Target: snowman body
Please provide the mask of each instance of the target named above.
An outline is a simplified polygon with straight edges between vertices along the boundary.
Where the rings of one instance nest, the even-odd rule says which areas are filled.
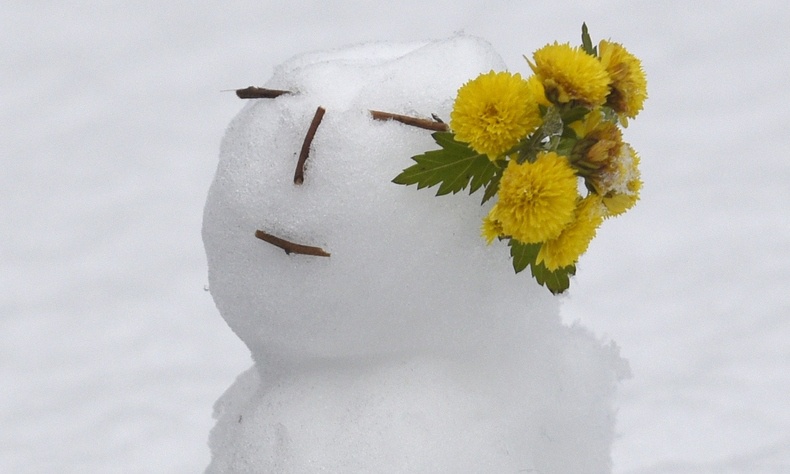
[[[626,373],[615,347],[602,345],[583,328],[562,326],[557,299],[526,277],[513,274],[506,247],[485,245],[478,228],[489,207],[480,205],[480,195],[434,197],[432,192],[393,184],[390,180],[411,163],[408,158],[432,148],[430,132],[397,123],[372,120],[370,109],[448,119],[457,88],[481,72],[505,69],[500,58],[481,40],[463,35],[441,41],[407,44],[372,44],[299,56],[279,67],[266,87],[289,90],[292,94],[249,102],[229,126],[222,145],[219,165],[205,208],[203,234],[208,260],[211,293],[223,318],[249,348],[256,364],[239,378],[215,405],[217,424],[211,435],[212,459],[208,472],[530,472],[606,472],[614,427],[612,400],[617,379]],[[302,184],[293,183],[298,154],[314,112],[320,106],[327,110],[312,142]],[[255,238],[256,229],[297,243],[324,248],[331,257],[294,254]]]

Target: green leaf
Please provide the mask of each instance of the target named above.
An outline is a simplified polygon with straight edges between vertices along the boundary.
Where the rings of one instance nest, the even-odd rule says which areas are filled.
[[[564,125],[566,125],[582,119],[591,111],[587,107],[581,106],[578,106],[570,108],[565,108],[560,111],[560,116]]]
[[[548,137],[544,132],[543,127],[540,127],[525,139],[521,141],[518,151],[517,163],[521,164],[526,161],[530,162],[534,162],[539,151],[543,149],[542,142]]]
[[[563,137],[559,140],[556,148],[556,152],[560,155],[570,157],[573,151],[575,145],[577,141],[576,136],[572,137]]]
[[[432,136],[437,144],[438,144],[444,149],[448,150],[452,149],[460,153],[467,153],[471,155],[476,153],[465,143],[454,140],[454,134],[450,132],[434,132]]]
[[[512,263],[516,274],[526,269],[530,265],[534,266],[537,255],[540,248],[541,244],[526,244],[515,239],[511,238],[509,241],[510,251],[512,259]]]
[[[562,293],[569,288],[570,283],[568,273],[558,270],[553,272],[549,272],[547,275],[545,285],[549,290],[553,294],[557,295]]]
[[[536,263],[537,256],[542,244],[526,244],[511,238],[509,244],[513,267],[516,273],[523,271],[529,266],[532,274],[538,284],[545,287],[554,294],[560,294],[569,288],[570,282],[569,277],[575,274],[576,269],[575,265],[570,265],[550,272],[543,263]]]
[[[584,51],[588,54],[597,57],[597,47],[592,46],[592,42],[587,29],[586,23],[582,23],[582,46]]]
[[[574,275],[576,271],[575,265],[572,265],[551,271],[548,270],[543,263],[537,264],[533,263],[531,268],[533,276],[539,284],[547,287],[552,294],[560,294],[569,288],[570,282],[569,276]]]
[[[448,132],[434,132],[432,136],[441,149],[431,151],[412,157],[416,164],[409,167],[393,179],[393,183],[405,185],[417,184],[418,189],[440,185],[436,195],[454,194],[469,187],[470,195],[485,185],[487,190],[499,169],[486,155],[478,154],[464,143],[456,141],[452,133]]]
[[[502,176],[503,168],[498,168],[497,171],[491,179],[485,186],[485,191],[481,202],[481,206],[483,204],[496,195],[498,191],[500,181]]]

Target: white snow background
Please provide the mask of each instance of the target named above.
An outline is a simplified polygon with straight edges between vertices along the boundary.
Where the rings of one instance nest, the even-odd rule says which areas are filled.
[[[640,152],[645,188],[635,209],[603,226],[581,263],[563,307],[563,315],[618,343],[635,376],[622,384],[613,464],[615,473],[790,473],[790,259],[790,165],[786,127],[790,120],[790,57],[785,50],[790,7],[786,2],[544,2],[490,1],[420,2],[409,0],[394,3],[350,1],[337,5],[322,1],[193,3],[129,2],[5,2],[0,9],[0,160],[0,265],[0,472],[200,472],[208,465],[212,404],[251,362],[246,348],[224,323],[206,290],[206,263],[200,236],[202,210],[225,128],[244,103],[227,90],[264,83],[275,65],[298,53],[367,41],[405,41],[447,37],[458,30],[488,39],[514,72],[529,73],[522,56],[554,40],[578,43],[581,21],[586,21],[594,38],[618,41],[643,60],[650,95],[644,111],[625,132],[625,138]]]

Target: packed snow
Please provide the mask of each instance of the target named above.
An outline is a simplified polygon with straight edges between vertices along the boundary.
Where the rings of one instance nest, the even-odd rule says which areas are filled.
[[[66,3],[6,2],[0,7],[0,79],[3,216],[0,283],[0,472],[201,472],[211,461],[212,405],[250,364],[249,351],[221,317],[207,290],[207,264],[200,233],[203,208],[226,126],[244,105],[228,89],[263,84],[285,60],[300,53],[374,41],[421,43],[460,31],[487,39],[512,72],[529,72],[522,56],[553,40],[578,42],[581,22],[586,20],[592,36],[621,42],[644,61],[650,95],[644,110],[625,132],[642,157],[643,198],[633,210],[603,227],[580,264],[569,294],[559,299],[561,319],[569,326],[578,321],[599,339],[616,341],[634,376],[620,383],[612,457],[614,473],[781,473],[790,471],[790,346],[787,341],[790,306],[790,226],[785,203],[790,201],[788,147],[790,57],[783,52],[790,5],[783,1],[725,2],[555,2],[522,4],[514,1],[360,2],[331,3],[297,0],[281,4],[241,1],[218,5],[202,2]],[[254,371],[239,379],[256,384]]]
[[[211,293],[224,319],[250,349],[256,366],[240,377],[216,405],[218,424],[211,436],[213,459],[208,472],[514,472],[573,473],[608,472],[614,435],[615,383],[629,372],[615,345],[600,343],[587,329],[562,325],[558,300],[527,276],[513,274],[505,244],[487,247],[480,235],[480,223],[488,208],[481,208],[479,196],[445,196],[392,184],[391,179],[410,162],[409,157],[434,146],[429,132],[391,121],[375,122],[368,108],[403,114],[447,117],[459,85],[480,73],[505,66],[487,42],[469,36],[456,36],[424,44],[370,44],[299,56],[278,67],[266,86],[295,93],[249,103],[231,124],[223,140],[217,174],[208,195],[203,229]],[[303,184],[294,184],[295,158],[317,106],[327,110],[313,140]],[[290,254],[253,236],[257,228],[294,242],[321,246],[331,257]]]

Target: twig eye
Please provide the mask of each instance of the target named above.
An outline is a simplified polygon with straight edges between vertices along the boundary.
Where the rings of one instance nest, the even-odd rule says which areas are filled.
[[[324,107],[319,106],[316,111],[312,121],[309,127],[303,143],[297,163],[294,178],[294,184],[301,185],[304,181],[304,166],[309,153],[311,143],[314,137],[318,127],[324,115],[325,111]]]

